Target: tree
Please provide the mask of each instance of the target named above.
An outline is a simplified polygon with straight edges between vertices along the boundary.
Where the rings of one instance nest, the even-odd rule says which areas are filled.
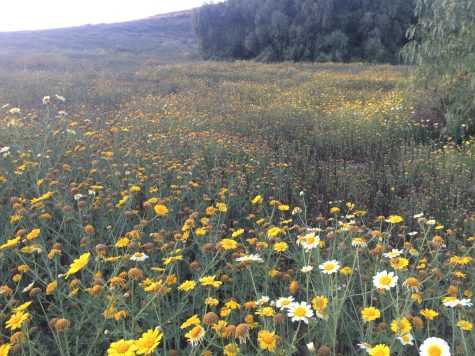
[[[204,6],[196,12],[194,22],[201,52],[205,59],[245,59],[252,58],[266,62],[287,60],[300,61],[349,61],[384,62],[395,63],[399,61],[398,52],[406,42],[405,31],[408,25],[414,21],[413,10],[414,0],[229,0],[217,4]]]
[[[419,19],[418,23],[409,30],[410,43],[404,48],[403,54],[410,63],[418,65],[416,78],[427,88],[433,90],[435,94],[443,103],[447,124],[444,133],[460,140],[470,134],[475,134],[475,0],[417,0],[416,13]]]

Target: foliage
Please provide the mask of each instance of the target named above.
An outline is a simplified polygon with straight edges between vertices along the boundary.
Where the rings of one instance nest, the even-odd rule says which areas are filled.
[[[440,98],[446,114],[447,123],[446,134],[461,139],[475,132],[475,2],[471,0],[421,0],[417,2],[416,11],[419,19],[418,24],[409,30],[409,35],[412,40],[405,49],[405,57],[411,62],[418,65],[416,69],[418,82],[433,91],[435,97]]]
[[[399,0],[395,1],[383,0],[374,1],[358,0],[268,0],[264,1],[250,0],[229,0],[223,3],[205,5],[196,11],[194,21],[195,31],[198,37],[200,50],[205,59],[215,58],[228,59],[246,59],[253,58],[269,62],[286,60],[299,61],[346,61],[387,62],[394,63],[399,61],[398,52],[405,42],[405,29],[414,21],[412,0]]]

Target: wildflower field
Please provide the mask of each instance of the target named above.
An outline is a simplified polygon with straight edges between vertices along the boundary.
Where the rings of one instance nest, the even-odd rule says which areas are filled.
[[[114,68],[87,66],[46,68],[12,64],[0,73],[0,355],[266,355],[467,355],[475,351],[473,295],[475,224],[475,141],[453,142],[439,139],[440,123],[417,115],[421,94],[408,88],[410,73],[407,67],[323,64],[275,64],[202,62],[166,65],[134,64]]]

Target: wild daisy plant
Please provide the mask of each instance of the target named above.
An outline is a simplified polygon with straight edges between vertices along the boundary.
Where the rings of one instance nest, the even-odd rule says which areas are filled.
[[[0,121],[7,130],[0,130],[0,264],[1,354],[83,354],[136,355],[163,354],[212,355],[307,354],[434,355],[465,354],[473,349],[473,258],[474,229],[472,217],[464,211],[471,201],[462,190],[473,176],[473,142],[443,147],[419,144],[426,126],[409,121],[409,106],[397,89],[374,93],[382,72],[393,89],[403,78],[396,70],[378,66],[376,73],[361,67],[301,65],[297,70],[312,80],[303,83],[290,77],[288,67],[241,63],[225,64],[204,63],[163,68],[158,75],[151,67],[136,73],[144,88],[135,88],[124,102],[88,108],[90,97],[78,95],[68,115],[59,96],[45,97],[47,124],[38,113],[15,107],[2,107]],[[209,82],[218,82],[226,101],[219,103],[209,90]],[[105,76],[93,93],[117,90]],[[181,82],[184,92],[164,94],[166,83]],[[237,69],[243,80],[224,80],[218,76],[234,78]],[[333,201],[339,196],[357,201]],[[316,121],[315,111],[326,117]],[[319,91],[314,82],[323,83]]]

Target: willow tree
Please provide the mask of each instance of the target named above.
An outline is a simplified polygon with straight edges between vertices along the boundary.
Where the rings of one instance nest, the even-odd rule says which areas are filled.
[[[444,133],[460,140],[475,132],[475,0],[417,0],[416,11],[419,22],[408,31],[408,36],[412,41],[408,43],[403,52],[408,60],[417,65],[417,80],[427,88],[434,90],[435,95],[442,101],[447,122]]]

